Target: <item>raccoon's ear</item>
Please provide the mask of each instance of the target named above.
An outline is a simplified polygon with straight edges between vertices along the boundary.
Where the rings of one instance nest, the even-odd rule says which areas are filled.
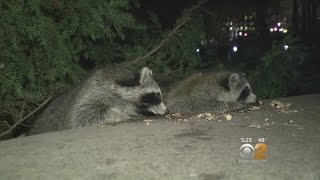
[[[152,79],[152,72],[149,68],[145,67],[140,71],[140,78],[139,83],[142,84],[146,82],[147,81]]]
[[[230,91],[230,87],[234,86],[239,80],[239,75],[235,73],[233,74],[231,74],[231,75],[224,78],[220,81],[220,85],[228,91]]]
[[[240,78],[239,74],[235,73],[231,75],[230,74],[229,81],[229,86],[233,86],[237,84],[240,80]]]

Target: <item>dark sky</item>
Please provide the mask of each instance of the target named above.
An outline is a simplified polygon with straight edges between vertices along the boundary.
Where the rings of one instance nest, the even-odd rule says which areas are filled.
[[[180,14],[183,9],[187,6],[196,1],[194,0],[140,0],[142,10],[145,9],[149,9],[156,13],[159,17],[163,25],[167,27],[168,26],[170,26],[175,23],[175,21]]]

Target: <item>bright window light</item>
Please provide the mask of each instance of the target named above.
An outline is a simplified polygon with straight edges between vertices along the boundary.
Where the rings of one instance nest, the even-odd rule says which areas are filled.
[[[237,52],[238,51],[238,47],[236,46],[234,46],[233,49],[234,52]]]

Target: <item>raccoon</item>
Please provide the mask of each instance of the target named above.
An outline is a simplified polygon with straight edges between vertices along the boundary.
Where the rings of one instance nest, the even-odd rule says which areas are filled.
[[[168,113],[168,110],[166,106],[163,102],[162,94],[159,86],[153,78],[152,75],[152,71],[146,67],[142,68],[141,73],[136,74],[129,70],[118,67],[111,68],[106,68],[98,70],[82,83],[69,92],[63,94],[54,100],[52,102],[36,119],[32,125],[28,135],[68,129],[78,127],[89,126],[95,124],[108,123],[112,123],[129,120],[133,118],[140,117],[146,115],[164,115]]]
[[[194,74],[187,78],[179,82],[174,86],[170,88],[165,96],[165,101],[167,105],[171,112],[199,113],[204,112],[222,112],[222,113],[239,109],[244,108],[250,104],[257,103],[257,99],[255,94],[252,91],[249,83],[243,74],[239,73],[225,72],[214,73],[198,73]]]

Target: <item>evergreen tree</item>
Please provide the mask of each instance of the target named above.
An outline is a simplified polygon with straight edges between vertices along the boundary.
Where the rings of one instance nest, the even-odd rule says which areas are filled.
[[[48,96],[57,94],[68,88],[68,86],[78,82],[80,76],[86,72],[80,65],[85,61],[94,61],[93,64],[103,64],[114,62],[117,57],[121,56],[121,43],[126,37],[127,31],[140,29],[144,27],[139,25],[129,11],[138,5],[128,0],[107,1],[103,0],[46,0],[42,1],[38,0],[18,1],[5,0],[0,2],[0,62],[3,66],[0,70],[0,121],[0,129],[6,129],[8,124],[10,125],[17,121],[33,110],[39,103],[45,100]]]
[[[143,9],[146,13],[148,18],[138,18],[134,17],[135,12],[141,11],[138,0],[24,0],[20,1],[2,0],[0,4],[0,98],[0,132],[5,131],[24,118],[33,119],[29,116],[47,97],[57,95],[77,83],[86,72],[94,67],[100,67],[109,64],[126,62],[145,54],[164,38],[168,38],[166,43],[155,53],[144,61],[137,63],[138,66],[150,66],[156,72],[165,76],[172,75],[171,71],[182,73],[192,70],[200,61],[196,49],[203,34],[203,29],[202,17],[187,11],[181,14],[181,18],[177,20],[177,25],[182,21],[187,20],[183,29],[179,28],[175,34],[170,34],[170,30],[163,28],[156,14],[150,11]],[[194,19],[189,19],[191,15],[196,15]]]

